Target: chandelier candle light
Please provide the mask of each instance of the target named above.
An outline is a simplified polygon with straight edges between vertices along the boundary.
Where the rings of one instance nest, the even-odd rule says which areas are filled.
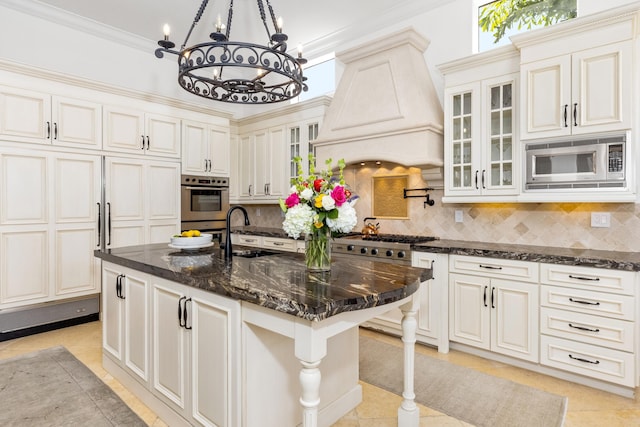
[[[329,271],[331,259],[331,238],[338,233],[349,233],[357,223],[357,216],[354,207],[358,197],[351,192],[345,184],[343,174],[345,164],[344,160],[338,161],[339,174],[337,178],[333,176],[331,159],[326,160],[327,170],[316,172],[313,155],[309,155],[309,162],[310,175],[304,178],[301,157],[295,157],[298,174],[293,181],[289,196],[284,200],[280,199],[280,205],[285,215],[283,223],[283,229],[290,237],[295,238],[305,235],[305,259],[308,270],[313,271]]]
[[[210,99],[224,102],[240,104],[266,104],[284,101],[296,97],[303,91],[307,90],[306,79],[303,75],[302,66],[308,61],[302,57],[301,45],[298,49],[298,54],[295,58],[286,52],[288,36],[282,32],[283,22],[281,17],[277,18],[269,0],[265,0],[270,19],[267,19],[264,0],[257,0],[258,10],[268,38],[268,43],[264,45],[247,42],[239,42],[229,41],[233,12],[233,0],[230,0],[227,18],[225,26],[219,15],[215,25],[215,31],[210,34],[210,41],[187,46],[190,35],[206,9],[209,0],[203,0],[180,50],[174,50],[175,44],[169,40],[169,25],[164,25],[164,38],[158,42],[159,47],[155,52],[156,57],[163,58],[165,52],[178,55],[178,81],[181,87],[193,94]],[[274,31],[270,30],[268,20],[272,24]]]

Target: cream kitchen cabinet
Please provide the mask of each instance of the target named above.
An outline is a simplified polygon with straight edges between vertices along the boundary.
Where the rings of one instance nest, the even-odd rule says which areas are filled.
[[[532,362],[538,362],[538,351],[539,329],[538,319],[539,305],[538,264],[529,262],[491,259],[478,257],[451,255],[449,259],[449,303],[449,340]]]
[[[308,173],[308,154],[312,151],[311,142],[317,138],[318,130],[331,98],[324,96],[310,100],[246,118],[238,122],[238,140],[233,148],[234,156],[231,163],[238,165],[232,172],[231,183],[238,182],[235,194],[231,194],[231,203],[277,203],[279,199],[287,196],[291,183],[291,178],[297,175],[294,157],[298,156],[302,157],[304,167]]]
[[[224,176],[228,177],[230,174],[230,153],[231,155],[230,131],[228,127],[215,125],[211,125],[204,123],[184,120],[182,123],[182,170],[183,174],[211,176]]]
[[[5,146],[0,151],[0,254],[0,308],[8,308],[100,293],[99,261],[93,257],[93,251],[100,243],[99,213],[101,172],[100,157],[96,156],[12,148]]]
[[[632,127],[632,56],[632,41],[626,41],[579,51],[571,54],[523,64],[521,69],[523,100],[521,139],[526,139],[565,136],[620,130],[626,130]]]
[[[105,163],[105,198],[104,217],[106,222],[105,243],[107,248],[152,243],[168,242],[169,237],[180,232],[180,164],[175,162],[130,158],[107,157]]]
[[[34,91],[11,87],[0,86],[0,135],[3,139],[12,141],[48,144],[78,148],[100,149],[102,145],[101,137],[102,133],[101,105],[93,102]]]
[[[241,135],[239,141],[239,177],[240,183],[239,196],[240,202],[276,202],[285,195],[287,189],[285,185],[287,170],[285,163],[286,158],[285,143],[285,129],[282,125],[277,127],[260,130],[250,134]]]
[[[471,202],[514,201],[519,193],[521,168],[518,129],[519,58],[515,49],[509,47],[440,65],[445,78],[444,112],[445,116],[444,151],[445,175],[445,192],[442,202]]]
[[[305,248],[305,244],[304,240],[296,240],[288,238],[284,238],[267,236],[232,233],[231,237],[232,241],[232,244],[245,246],[256,247],[267,249],[274,249],[280,251],[304,253]]]
[[[193,425],[216,426],[233,426],[240,425],[238,414],[239,403],[236,398],[240,368],[237,348],[240,336],[239,325],[240,302],[224,298],[196,289],[150,276],[153,281],[152,292],[152,334],[153,378],[151,389],[154,394]]]
[[[103,291],[102,296],[103,336],[103,358],[108,357],[116,364],[126,371],[141,384],[148,385],[150,378],[150,318],[149,297],[150,287],[149,278],[139,272],[106,262],[102,266]]]
[[[637,385],[636,350],[637,333],[635,323],[637,319],[636,284],[634,272],[565,265],[541,264],[541,364],[632,388]]]
[[[102,305],[104,318],[103,329],[103,365],[121,382],[131,389],[168,424],[178,426],[197,425],[223,427],[240,425],[240,328],[240,302],[113,264],[105,261],[102,266],[104,286]]]
[[[103,110],[103,144],[104,150],[135,154],[143,154],[164,157],[179,158],[181,153],[180,134],[180,119],[171,116],[145,112],[141,110],[121,107],[105,106]]]

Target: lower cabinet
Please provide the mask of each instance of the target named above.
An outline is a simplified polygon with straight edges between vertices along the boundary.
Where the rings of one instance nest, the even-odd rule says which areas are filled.
[[[149,311],[149,278],[136,271],[110,264],[103,264],[102,275],[103,286],[102,293],[103,345],[103,351],[117,364],[136,380],[145,385],[149,383],[150,374],[149,347],[150,342]]]
[[[236,397],[236,382],[233,377],[233,372],[239,372],[236,358],[231,356],[240,332],[233,329],[238,326],[239,301],[217,298],[213,303],[211,294],[182,285],[155,278],[152,287],[152,314],[153,393],[191,422],[207,426],[226,426],[239,424],[234,411],[238,404]]]
[[[240,425],[240,373],[239,358],[240,320],[240,302],[105,262],[102,267],[105,286],[103,297],[103,337],[105,354],[143,385],[144,393],[140,398],[152,409],[172,425],[231,426]]]
[[[539,328],[538,323],[539,289],[536,263],[531,263],[470,257],[455,256],[450,256],[449,295],[450,305],[449,340],[533,362],[538,362],[538,350]],[[481,275],[461,274],[457,271],[475,271]],[[511,279],[510,275],[522,279],[530,279],[533,283]]]
[[[636,319],[635,272],[562,265],[541,264],[541,364],[563,370],[629,387],[635,387],[637,383],[636,364]]]

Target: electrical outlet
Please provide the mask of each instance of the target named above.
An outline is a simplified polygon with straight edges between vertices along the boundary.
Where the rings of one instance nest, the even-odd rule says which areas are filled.
[[[455,222],[458,223],[462,223],[463,221],[463,211],[461,210],[455,210],[454,214]]]
[[[261,212],[260,208],[257,208],[256,211],[256,216],[260,217],[261,216]]]
[[[610,228],[610,212],[591,212],[591,227],[596,228]]]

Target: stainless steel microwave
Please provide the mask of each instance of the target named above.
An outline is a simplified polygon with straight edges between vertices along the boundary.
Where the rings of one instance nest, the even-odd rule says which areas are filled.
[[[621,134],[597,138],[577,139],[549,142],[530,142],[525,146],[526,158],[526,190],[589,188],[626,188],[625,172],[626,168],[626,146],[627,134]]]

